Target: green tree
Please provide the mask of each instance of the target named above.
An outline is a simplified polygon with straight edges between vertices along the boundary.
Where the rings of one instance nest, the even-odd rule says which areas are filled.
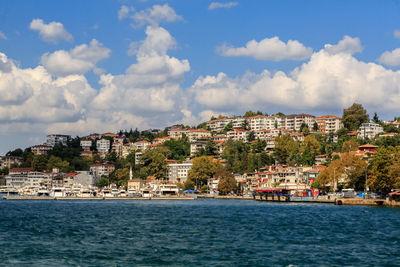
[[[146,168],[147,172],[147,174],[155,177],[155,179],[160,180],[166,179],[168,168],[166,160],[170,154],[170,152],[167,148],[163,147],[159,147],[151,150],[148,150],[144,153],[143,154],[141,159],[143,163],[143,168]]]
[[[49,159],[48,159],[46,168],[50,171],[55,168],[57,168],[62,172],[70,172],[74,170],[70,167],[70,166],[69,162],[65,160],[64,161],[60,158],[52,155]]]
[[[41,171],[46,170],[48,160],[46,156],[47,155],[37,155],[33,157],[32,164],[32,168],[37,171]]]
[[[342,146],[342,152],[349,152],[358,150],[359,144],[355,139],[352,139],[345,141]]]
[[[248,120],[246,120],[248,119],[244,120],[241,126],[241,128],[245,130],[249,130],[250,128],[250,126]]]
[[[22,149],[18,148],[12,151],[8,151],[6,154],[6,156],[21,157],[22,157],[24,153]]]
[[[247,140],[249,142],[251,142],[257,139],[256,138],[254,131],[250,131],[248,135]]]
[[[215,142],[211,140],[208,140],[205,147],[205,155],[212,156],[218,155],[218,149]]]
[[[313,125],[313,131],[318,131],[319,130],[318,123],[315,121]]]
[[[232,191],[237,191],[238,187],[236,180],[234,177],[235,176],[231,173],[226,171],[223,171],[216,174],[216,177],[219,178],[218,189],[218,190],[220,193],[220,194],[224,195]]]
[[[233,124],[231,120],[225,127],[223,132],[226,133],[229,131],[231,131],[233,128]]]
[[[362,123],[365,123],[369,121],[369,116],[366,111],[361,104],[358,104],[354,103],[353,105],[346,109],[344,109],[342,119],[345,128],[346,128],[351,131],[354,131],[358,129]]]
[[[222,165],[218,162],[214,162],[211,156],[202,156],[201,157],[197,157],[193,159],[192,164],[192,166],[188,173],[188,178],[186,184],[186,185],[191,186],[195,186],[200,187],[206,184],[207,184],[207,180],[213,176],[218,170],[222,168]]]
[[[299,151],[299,147],[298,142],[294,141],[289,135],[283,135],[275,138],[275,144],[274,155],[277,161],[282,164],[287,164],[285,163],[293,164],[295,163],[296,157]]]
[[[97,185],[99,187],[106,187],[110,185],[110,182],[108,178],[106,177],[101,177],[98,182]]]
[[[373,119],[372,119],[374,123],[380,123],[379,117],[378,116],[376,112],[374,112],[374,114]]]

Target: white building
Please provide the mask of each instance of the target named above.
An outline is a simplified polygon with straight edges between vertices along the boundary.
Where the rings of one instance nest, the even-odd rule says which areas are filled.
[[[301,126],[303,123],[307,125],[309,129],[312,129],[313,126],[315,121],[315,116],[307,114],[294,114],[286,116],[285,127],[285,129],[288,129],[298,131],[300,130]]]
[[[97,151],[100,153],[109,153],[110,147],[110,140],[106,139],[99,139],[101,140],[97,140],[96,145]]]
[[[234,129],[232,130],[227,132],[227,136],[229,140],[230,139],[237,141],[247,141],[248,134],[249,132],[245,130],[241,129]]]
[[[67,145],[67,143],[71,138],[71,136],[70,135],[54,134],[49,134],[51,135],[47,135],[46,140],[46,144],[49,146],[53,147],[57,144],[60,143],[65,146]]]
[[[190,162],[185,162],[183,163],[174,163],[168,164],[168,179],[170,182],[177,183],[182,183],[186,182],[188,175],[188,173],[192,166],[192,163]]]
[[[90,150],[90,149],[92,145],[92,140],[88,139],[84,139],[80,140],[80,145],[82,149],[86,151]]]
[[[315,120],[317,123],[318,127],[318,131],[322,132],[323,133],[334,133],[338,131],[339,129],[343,128],[342,118],[337,116],[331,115],[328,115],[324,116],[316,117]]]
[[[137,150],[145,151],[151,143],[145,140],[141,140],[143,141],[138,141],[134,143],[133,144],[133,145],[136,151]]]
[[[243,124],[246,120],[246,118],[241,117],[237,117],[232,119],[232,128],[235,129],[241,129],[243,128]]]
[[[370,122],[368,123],[363,123],[358,130],[358,138],[362,138],[363,139],[367,138],[371,139],[375,137],[377,135],[383,132],[383,127],[382,127],[378,124]]]
[[[223,131],[227,124],[232,121],[232,119],[226,118],[221,118],[223,119],[218,119],[209,121],[207,122],[207,126],[209,127],[211,131],[216,132],[218,132]]]
[[[33,171],[33,169],[29,168],[14,168],[10,170],[9,175],[5,176],[6,184],[7,186],[11,187],[20,188],[24,187],[37,188],[45,184],[50,184],[51,182],[51,175],[48,173]]]
[[[104,175],[105,176],[109,176],[115,169],[114,165],[110,164],[98,163],[96,163],[92,165],[91,164],[90,171],[94,177],[98,178]]]

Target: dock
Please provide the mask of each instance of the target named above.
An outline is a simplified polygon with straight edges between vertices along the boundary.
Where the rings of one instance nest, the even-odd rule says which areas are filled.
[[[4,201],[5,200],[194,200],[197,198],[193,197],[53,197],[31,196],[3,196]]]

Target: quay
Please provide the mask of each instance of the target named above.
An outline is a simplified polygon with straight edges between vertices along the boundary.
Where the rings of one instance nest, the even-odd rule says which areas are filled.
[[[59,197],[37,196],[3,196],[4,201],[5,200],[193,200],[197,198],[195,197]]]

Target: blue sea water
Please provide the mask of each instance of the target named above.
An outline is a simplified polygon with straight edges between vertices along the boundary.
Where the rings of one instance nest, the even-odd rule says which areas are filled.
[[[254,201],[198,199],[182,201],[169,200],[111,201],[92,200],[82,201],[22,201],[0,200],[0,265],[5,266],[182,266],[340,266],[346,265],[361,266],[400,266],[400,209],[357,206],[338,206],[322,204],[298,204],[259,202]]]

